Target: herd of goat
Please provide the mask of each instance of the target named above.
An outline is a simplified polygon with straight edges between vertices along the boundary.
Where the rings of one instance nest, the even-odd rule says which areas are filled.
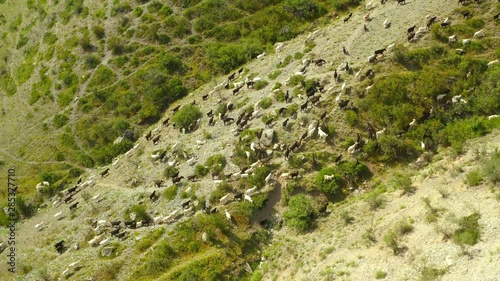
[[[318,119],[312,121],[299,138],[289,144],[282,142],[273,145],[271,150],[261,143],[266,130],[270,129],[280,122],[284,130],[291,131],[290,119],[297,119],[298,112],[292,109],[298,107],[301,112],[307,112],[313,107],[320,108],[325,94],[333,92],[333,87],[327,89],[318,80],[309,85],[302,81],[301,86],[304,92],[295,98],[287,89],[284,95],[284,106],[277,109],[277,116],[263,123],[263,128],[255,128],[257,140],[250,143],[245,152],[246,157],[256,159],[251,165],[240,168],[239,172],[212,176],[214,183],[219,183],[223,180],[231,181],[248,177],[257,168],[273,158],[273,151],[280,151],[286,160],[301,148],[306,140],[316,135],[324,141],[330,136],[325,122],[329,111],[323,110]],[[181,204],[181,208],[175,210],[165,217],[158,216],[149,221],[138,221],[134,219],[127,221],[111,221],[101,220],[92,222],[96,236],[87,243],[93,246],[110,244],[111,240],[107,233],[117,238],[125,238],[127,233],[125,229],[133,229],[154,224],[172,223],[184,215],[194,213],[196,207],[209,214],[218,212],[225,205],[235,201],[246,201],[253,203],[252,195],[257,194],[259,189],[255,186],[242,192],[230,192],[220,198],[219,205],[208,206],[205,202],[186,200]],[[252,126],[252,122],[264,115],[264,110],[256,103],[253,111],[241,111],[235,115],[236,106],[231,102],[226,102],[224,111],[216,115],[213,109],[205,113],[203,117],[184,128],[180,128],[168,118],[161,121],[164,128],[172,126],[186,134],[196,131],[203,125],[214,126],[219,122],[224,126],[235,126],[230,131],[236,136]],[[207,102],[214,92],[228,91],[229,96],[239,95],[245,86],[249,92],[262,79],[248,77],[243,81],[237,81],[245,71],[243,67],[231,74],[208,94],[202,95],[200,103]],[[352,68],[347,61],[334,69],[333,77],[336,84],[342,82],[338,96],[334,99],[340,109],[358,111],[349,99],[344,98],[350,89],[341,75],[340,71],[345,71],[346,75],[353,74]],[[91,178],[84,183],[80,178],[76,185],[63,191],[63,197],[55,201],[53,205],[58,206],[63,202],[69,205],[69,211],[74,212],[78,207],[79,202],[75,202],[74,196],[83,189],[94,184],[95,179]],[[428,32],[432,25],[438,23],[438,16],[428,15],[425,26],[418,28],[416,24],[407,29],[407,42],[414,42]],[[271,185],[275,182],[286,178],[293,179],[301,176],[298,170],[283,173],[271,172],[265,177],[265,183]],[[325,59],[303,59],[301,68],[294,75],[304,76],[311,64],[321,67],[326,64]],[[378,130],[371,124],[367,123],[368,139],[377,141],[386,131],[386,127]],[[172,184],[181,184],[183,179],[193,182],[199,180],[196,175],[181,175],[177,172],[171,175]],[[347,148],[347,155],[355,155],[366,142],[358,133],[355,143]],[[174,158],[179,142],[171,147],[172,157],[168,157],[165,149],[151,157],[155,161],[162,161],[168,158]],[[373,63],[387,51],[392,51],[394,43],[384,48],[378,49],[368,58],[368,63]],[[158,128],[147,133],[144,137],[155,145],[160,143],[161,135]],[[374,77],[374,72],[371,68],[363,72],[361,68],[354,76],[359,80]],[[420,120],[413,119],[401,134],[409,130],[419,122],[422,122],[432,114],[432,109],[423,115]],[[53,246],[60,255],[68,248],[62,239]],[[460,96],[455,96],[450,100],[452,104],[467,102]],[[157,201],[160,193],[155,190],[148,196],[151,201]],[[162,179],[153,181],[154,188],[160,188],[166,182]],[[447,17],[440,24],[443,29],[451,25],[451,21]],[[108,177],[111,168],[107,168],[100,173],[101,178]],[[185,161],[192,167],[197,160],[194,156]],[[474,34],[473,38],[480,38],[486,35],[480,30]],[[43,230],[46,226],[43,222],[34,227],[39,231]],[[224,207],[226,219],[232,220],[231,213]],[[373,0],[366,4],[367,11],[374,7]],[[469,12],[463,12],[463,18],[469,18],[474,16]],[[173,115],[182,107],[179,105],[170,110]],[[353,12],[343,19],[344,24],[352,18]],[[390,28],[390,20],[386,19],[383,24],[385,28]],[[178,164],[177,160],[168,162],[169,166],[174,167]],[[369,13],[362,18],[367,22],[372,20]],[[58,221],[65,216],[60,212],[55,215]],[[448,38],[451,44],[458,38],[454,35]],[[339,163],[344,155],[339,154],[334,163]],[[343,55],[349,56],[348,50],[342,46]],[[325,175],[325,180],[332,180],[335,175]],[[397,0],[397,5],[404,5],[406,0]],[[38,185],[37,189],[49,184],[44,182]],[[198,140],[196,145],[202,145],[207,142]],[[102,199],[98,195],[91,199],[98,201]],[[369,92],[372,84],[365,89],[365,94]],[[458,0],[458,4],[465,4],[466,0]],[[496,22],[499,18],[499,13],[493,17]],[[368,32],[368,27],[364,23],[364,30]],[[458,53],[463,53],[463,49],[457,49]],[[216,103],[223,103],[220,97]],[[387,0],[382,0],[380,4],[385,4]],[[488,118],[495,118],[499,115],[493,115]],[[78,267],[76,263],[69,268]],[[498,59],[489,64],[498,63]],[[426,144],[422,141],[422,150]],[[275,119],[282,117],[281,122]],[[258,58],[267,55],[263,53]],[[282,43],[277,49],[283,47]],[[204,118],[209,119],[204,123]],[[438,97],[438,100],[446,97]],[[196,104],[195,100],[190,104]],[[75,248],[80,247],[76,243]]]

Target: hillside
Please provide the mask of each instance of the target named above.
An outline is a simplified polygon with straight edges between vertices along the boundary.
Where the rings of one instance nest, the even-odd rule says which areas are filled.
[[[39,2],[3,2],[0,6],[20,12],[21,23],[14,25],[15,13],[4,13],[4,44],[15,42],[18,46],[3,55],[1,87],[5,113],[1,121],[3,168],[15,166],[20,179],[18,210],[24,217],[17,231],[18,274],[12,280],[289,280],[435,280],[497,280],[500,273],[494,266],[499,260],[498,211],[500,96],[500,62],[498,3],[489,1],[459,5],[454,1],[419,1],[378,3],[347,9],[353,2],[323,1],[186,1],[160,2],[94,1]],[[278,13],[277,23],[298,23],[293,31],[268,30],[270,23],[247,27],[253,21]],[[200,30],[194,26],[217,18],[225,24]],[[151,38],[139,32],[161,20],[162,24]],[[61,21],[50,22],[48,6]],[[37,191],[36,185],[44,180],[49,184]],[[0,236],[4,241],[9,230],[1,228]],[[406,40],[412,25],[414,39]],[[216,35],[236,36],[232,41]],[[63,248],[53,246],[64,239]],[[274,38],[255,40],[267,34]],[[193,30],[180,29],[193,24]],[[434,14],[436,23],[428,23]]]

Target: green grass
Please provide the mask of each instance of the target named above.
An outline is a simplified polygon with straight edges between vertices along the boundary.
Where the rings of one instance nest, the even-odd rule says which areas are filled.
[[[480,214],[476,212],[468,216],[460,218],[458,222],[459,228],[454,232],[452,236],[452,240],[456,243],[460,245],[475,245],[479,241],[481,234],[481,229],[479,224]]]
[[[172,185],[164,190],[163,194],[165,198],[169,200],[173,200],[176,197],[177,193],[177,189],[178,189],[177,185]]]
[[[375,279],[383,279],[387,277],[387,272],[386,272],[382,270],[377,270],[375,274]]]
[[[480,171],[478,170],[473,170],[473,171],[468,172],[466,176],[468,184],[473,187],[476,186],[480,185],[483,180],[483,177]]]

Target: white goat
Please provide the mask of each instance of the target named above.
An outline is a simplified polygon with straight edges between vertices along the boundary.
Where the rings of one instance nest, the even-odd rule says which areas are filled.
[[[324,175],[324,179],[325,181],[329,181],[335,178],[335,175],[331,174],[333,175]]]
[[[389,28],[391,24],[391,23],[388,18],[386,18],[383,23],[384,28]]]
[[[249,195],[245,194],[244,195],[244,200],[249,201],[251,203],[253,203],[253,201],[251,197]]]
[[[322,130],[320,129],[322,128],[318,127],[318,134],[321,139],[325,139],[329,135]]]
[[[385,133],[386,129],[385,127],[381,130],[376,132],[376,139],[377,139],[382,135]]]
[[[478,39],[484,37],[485,35],[484,31],[482,29],[474,33],[473,37],[474,39]]]

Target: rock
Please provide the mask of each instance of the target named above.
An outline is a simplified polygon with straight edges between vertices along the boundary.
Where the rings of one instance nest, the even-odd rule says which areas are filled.
[[[114,252],[114,248],[112,247],[104,247],[101,251],[101,255],[104,257],[108,257],[112,256]]]
[[[455,263],[454,262],[451,256],[449,255],[448,255],[445,260],[446,260],[446,264],[449,266],[451,266]]]
[[[267,129],[262,132],[262,135],[260,140],[262,144],[266,146],[270,146],[271,145],[273,140],[274,130],[272,129]]]

